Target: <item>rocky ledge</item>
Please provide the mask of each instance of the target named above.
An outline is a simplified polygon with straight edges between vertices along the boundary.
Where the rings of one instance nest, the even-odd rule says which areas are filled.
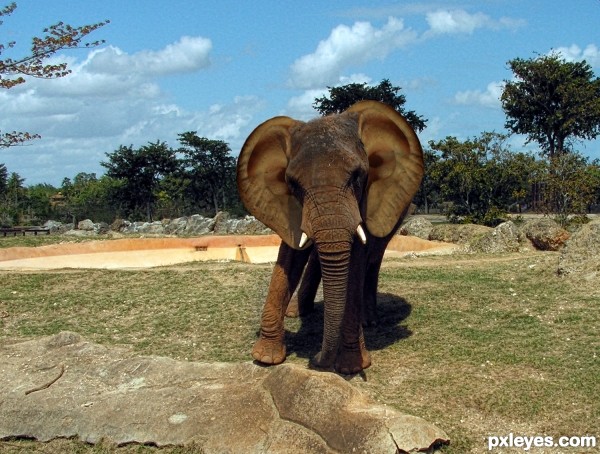
[[[449,441],[444,432],[419,417],[402,414],[393,409],[374,403],[344,378],[332,373],[312,371],[296,365],[288,364],[267,368],[250,363],[206,363],[178,361],[163,357],[134,355],[130,349],[93,344],[72,331],[5,346],[0,353],[1,372],[0,439],[23,437],[46,441],[61,437],[76,437],[91,444],[106,440],[120,445],[130,443],[191,446],[203,453],[349,453],[354,452],[393,453],[430,452]]]

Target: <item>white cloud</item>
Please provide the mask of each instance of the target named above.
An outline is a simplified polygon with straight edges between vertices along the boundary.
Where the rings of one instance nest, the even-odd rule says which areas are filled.
[[[523,26],[525,22],[521,20],[505,17],[495,20],[485,14],[480,12],[471,14],[463,10],[458,9],[456,10],[437,10],[426,14],[426,20],[430,28],[424,35],[427,36],[443,34],[471,34],[476,30],[482,28],[498,29],[505,28],[514,29]]]
[[[405,28],[402,20],[391,17],[381,28],[377,28],[368,22],[356,22],[353,26],[340,25],[334,28],[328,38],[320,42],[313,53],[302,56],[291,65],[289,84],[292,88],[313,89],[336,83],[346,68],[363,64],[371,60],[385,58],[389,53],[417,40],[416,32]]]
[[[600,67],[600,49],[594,44],[588,44],[584,50],[574,44],[568,47],[560,47],[554,50],[562,55],[565,60],[570,61],[578,61],[585,60],[590,66],[595,67]]]
[[[109,46],[91,53],[84,65],[88,67],[89,71],[96,73],[139,75],[146,77],[191,72],[210,67],[210,53],[212,49],[212,40],[202,37],[194,37],[184,36],[178,41],[168,45],[163,49],[157,51],[145,50],[130,55],[113,46]]]
[[[57,61],[67,61],[73,73],[61,79],[49,80],[32,79],[12,89],[0,91],[0,103],[4,111],[0,118],[0,131],[28,131],[40,134],[43,139],[31,141],[25,147],[12,147],[3,151],[2,162],[12,171],[16,171],[27,179],[26,185],[44,181],[58,186],[64,177],[72,177],[78,172],[105,173],[99,162],[106,160],[105,153],[114,151],[121,145],[141,146],[150,141],[163,140],[173,147],[178,146],[177,134],[187,131],[198,131],[199,135],[227,141],[235,154],[254,125],[254,115],[265,107],[263,101],[256,97],[237,97],[202,110],[188,111],[173,103],[171,98],[160,88],[158,78],[172,74],[203,70],[210,64],[210,41],[203,38],[184,38],[159,50],[128,54],[114,47],[91,50],[82,62],[62,55],[57,56]]]
[[[472,90],[462,91],[455,94],[454,101],[456,104],[467,105],[477,105],[490,108],[500,108],[500,97],[502,93],[504,84],[503,82],[490,82],[484,91],[480,90]]]
[[[280,114],[289,116],[297,120],[306,121],[316,117],[320,114],[312,107],[316,98],[322,97],[328,93],[326,88],[321,89],[305,90],[302,94],[290,98],[287,104],[285,111]]]
[[[201,37],[189,37],[185,36],[176,42],[156,51],[146,50],[131,54],[127,54],[118,48],[113,46],[92,50],[84,61],[79,63],[71,57],[57,56],[47,62],[67,62],[71,74],[66,77],[50,81],[31,78],[26,84],[11,89],[11,94],[19,93],[25,90],[32,94],[32,98],[62,98],[76,98],[81,99],[85,97],[99,100],[120,99],[127,97],[151,99],[160,96],[160,89],[155,81],[157,77],[191,72],[205,69],[210,66],[210,52],[213,46],[209,39]]]
[[[307,121],[316,117],[320,114],[313,106],[316,98],[320,98],[329,94],[328,89],[324,87],[322,88],[309,89],[298,95],[290,98],[284,111],[279,114],[286,115],[298,120]],[[371,83],[372,78],[364,74],[360,73],[347,76],[340,76],[339,81],[333,86],[341,86],[354,83]]]

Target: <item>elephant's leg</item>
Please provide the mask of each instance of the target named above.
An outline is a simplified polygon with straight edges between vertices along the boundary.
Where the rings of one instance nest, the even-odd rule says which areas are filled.
[[[364,256],[359,256],[362,260],[354,260],[350,270],[350,281],[348,287],[348,299],[342,327],[342,344],[337,359],[335,368],[339,372],[345,374],[350,374],[357,373],[371,365],[371,358],[369,353],[366,348],[365,343],[361,320],[363,300],[363,289],[366,282]]]
[[[378,278],[381,264],[380,260],[379,263],[369,264],[366,271],[362,308],[361,321],[363,326],[376,326],[378,318],[377,313],[377,300]]]
[[[259,338],[253,347],[252,354],[254,359],[266,364],[278,364],[284,361],[286,353],[284,334],[284,315],[291,297],[299,281],[309,256],[310,250],[297,251],[282,243],[280,247],[278,257],[273,272],[266,300],[263,311]]]
[[[363,294],[362,315],[362,322],[363,326],[375,326],[377,323],[377,301],[378,281],[381,265],[386,248],[390,238],[373,238],[369,246],[367,265],[365,275],[365,281]]]
[[[321,280],[321,269],[318,254],[315,249],[311,254],[303,276],[297,293],[292,298],[289,304],[286,312],[286,316],[293,317],[303,316],[313,311],[316,294]]]

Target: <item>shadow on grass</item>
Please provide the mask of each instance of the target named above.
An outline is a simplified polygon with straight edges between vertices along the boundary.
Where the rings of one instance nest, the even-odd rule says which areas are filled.
[[[377,326],[364,328],[366,346],[368,350],[380,350],[412,335],[412,331],[401,323],[410,316],[412,306],[405,299],[392,294],[384,293],[379,293],[377,307],[378,321]],[[301,358],[311,358],[320,351],[323,332],[323,302],[317,302],[313,312],[301,318],[301,326],[297,333],[286,330],[286,345],[288,354],[294,353]]]

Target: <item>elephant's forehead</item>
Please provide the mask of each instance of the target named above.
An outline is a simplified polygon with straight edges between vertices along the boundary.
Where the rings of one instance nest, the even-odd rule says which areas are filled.
[[[357,160],[366,159],[366,155],[358,136],[358,123],[355,117],[344,115],[335,115],[318,119],[303,124],[292,133],[292,156],[307,155],[301,159],[322,160],[328,160],[332,158]]]

